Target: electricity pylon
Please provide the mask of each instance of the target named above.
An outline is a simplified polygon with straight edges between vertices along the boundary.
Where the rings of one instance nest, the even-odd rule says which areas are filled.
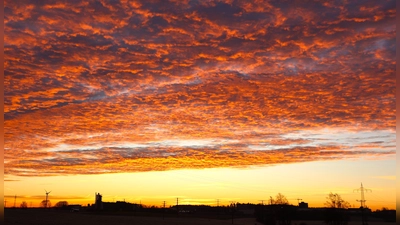
[[[356,189],[352,192],[358,191],[356,192],[361,192],[361,200],[355,200],[359,202],[360,202],[362,208],[365,208],[366,207],[365,204],[366,201],[364,196],[364,192],[372,192],[372,190],[364,188],[362,183],[361,182],[361,187],[357,189]]]

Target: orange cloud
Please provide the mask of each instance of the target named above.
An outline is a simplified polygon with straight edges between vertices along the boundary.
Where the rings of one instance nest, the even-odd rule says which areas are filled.
[[[87,1],[77,4],[56,2],[50,3],[21,4],[17,1],[5,1],[5,110],[5,142],[6,174],[23,175],[54,175],[66,173],[102,173],[175,169],[243,166],[350,158],[375,155],[394,155],[395,100],[395,13],[393,2],[370,2],[366,5],[317,3],[313,6],[259,1],[249,3],[245,1],[189,2],[182,4],[175,1],[161,3],[120,1],[115,3]],[[344,135],[333,139],[320,134],[323,129],[342,130]],[[379,138],[372,143],[369,132],[380,134]],[[351,135],[357,135],[354,144]]]

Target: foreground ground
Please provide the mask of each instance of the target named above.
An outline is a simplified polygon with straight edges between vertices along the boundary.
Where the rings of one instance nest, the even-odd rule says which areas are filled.
[[[232,224],[232,220],[220,220],[214,219],[171,217],[167,217],[164,219],[161,217],[149,217],[108,215],[99,215],[83,213],[82,212],[74,213],[66,211],[42,210],[35,210],[5,209],[5,224],[15,225],[13,224],[28,225],[86,225],[90,224],[101,225],[172,225],[217,225]],[[233,224],[242,225],[250,225],[259,224],[252,218],[246,218],[244,219],[235,219]]]
[[[5,224],[10,225],[18,224],[19,225],[86,225],[90,224],[101,225],[225,225],[232,224],[232,219],[223,220],[198,218],[181,218],[171,217],[163,219],[162,217],[150,217],[128,216],[104,215],[98,215],[83,213],[74,213],[65,211],[43,210],[37,210],[33,209],[29,210],[11,209],[5,209]],[[235,218],[233,224],[240,225],[262,225],[256,222],[254,218]],[[324,225],[323,221],[292,221],[292,225],[299,225],[302,223],[309,225]],[[368,225],[394,225],[397,223],[390,223],[375,221],[370,221]],[[361,222],[353,221],[347,225],[361,225]]]

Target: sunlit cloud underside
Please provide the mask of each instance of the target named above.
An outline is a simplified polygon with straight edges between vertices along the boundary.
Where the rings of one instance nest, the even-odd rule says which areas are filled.
[[[395,157],[395,1],[366,1],[297,3],[273,1],[161,1],[77,1],[7,1],[4,8],[5,104],[5,175],[44,176],[67,174],[92,174],[145,171],[158,171],[188,168],[243,167],[325,160]]]

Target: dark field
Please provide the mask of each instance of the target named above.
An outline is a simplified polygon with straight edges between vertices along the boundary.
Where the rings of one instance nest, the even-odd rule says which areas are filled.
[[[165,217],[163,220],[162,216],[143,216],[121,215],[108,215],[92,214],[84,212],[75,212],[38,209],[30,209],[26,210],[16,209],[5,209],[5,224],[10,225],[18,224],[19,225],[225,225],[232,224],[232,219],[211,219],[188,217]],[[262,225],[256,222],[255,218],[235,218],[233,224],[240,225]],[[324,225],[325,223],[321,221],[292,221],[292,225],[298,225],[303,222],[308,225]],[[368,225],[394,225],[397,223],[392,223],[376,221],[369,221]],[[353,220],[347,224],[350,225],[362,225],[361,221],[357,221]]]
[[[46,210],[40,209],[30,209],[26,210],[16,209],[5,209],[5,224],[36,225],[126,225],[130,224],[141,225],[215,225],[232,224],[232,220],[230,219],[220,220],[212,219],[181,217],[166,217],[163,220],[162,216],[156,217],[135,216],[119,215],[101,215],[82,212],[75,213],[67,211]],[[243,218],[241,219],[235,219],[233,224],[243,225],[252,225],[257,224],[254,218]]]

